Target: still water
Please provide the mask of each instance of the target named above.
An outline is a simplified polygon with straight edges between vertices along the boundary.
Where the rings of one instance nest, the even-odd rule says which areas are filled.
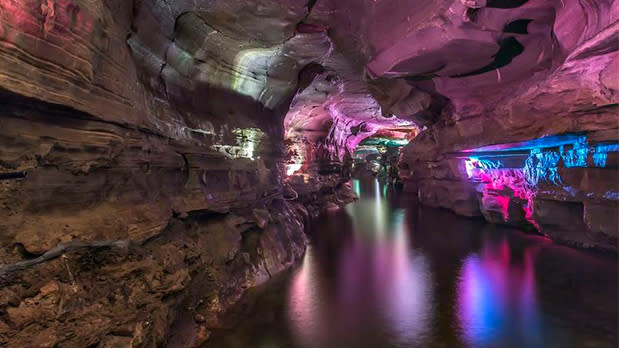
[[[310,244],[300,265],[295,269],[248,293],[226,321],[228,328],[214,331],[206,347],[498,347],[618,347],[618,273],[616,256],[591,253],[556,245],[542,237],[527,235],[515,230],[486,224],[482,221],[458,217],[446,211],[419,207],[408,195],[396,193],[373,179],[355,179],[352,186],[361,199],[343,209],[326,213],[309,229]]]

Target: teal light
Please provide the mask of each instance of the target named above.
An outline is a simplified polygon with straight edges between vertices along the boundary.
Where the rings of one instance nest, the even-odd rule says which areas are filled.
[[[395,147],[399,147],[407,145],[411,141],[408,139],[400,139],[380,137],[371,137],[364,140],[360,145],[363,146],[380,146]]]
[[[353,179],[353,190],[355,194],[356,194],[359,199],[361,196],[360,182],[359,179]]]

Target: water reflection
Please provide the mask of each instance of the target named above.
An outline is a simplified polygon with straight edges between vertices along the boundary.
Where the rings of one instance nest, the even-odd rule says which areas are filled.
[[[458,298],[458,319],[466,342],[473,346],[489,346],[498,341],[510,342],[515,340],[526,347],[536,347],[541,346],[540,335],[540,321],[535,286],[535,277],[533,265],[535,252],[530,248],[525,248],[523,259],[512,264],[508,241],[504,238],[498,243],[491,242],[484,245],[480,254],[474,254],[467,257],[464,261],[458,280],[457,290]]]
[[[368,346],[388,339],[392,344],[408,346],[419,343],[429,331],[432,310],[430,271],[422,251],[413,251],[408,236],[409,227],[404,209],[392,209],[386,196],[388,191],[375,180],[370,182],[372,194],[365,194],[358,180],[352,184],[363,199],[346,207],[344,211],[332,213],[335,221],[347,220],[348,224],[321,224],[321,235],[332,233],[339,238],[347,236],[337,253],[337,260],[332,264],[325,258],[318,260],[316,254],[321,252],[322,241],[318,235],[317,245],[310,247],[301,267],[291,281],[288,315],[296,341],[303,347],[352,346]],[[320,266],[332,267],[336,270],[337,278],[320,277]],[[324,286],[333,292],[333,298],[320,295]],[[378,335],[368,341],[364,335]]]
[[[324,307],[321,301],[320,291],[319,287],[320,283],[316,280],[316,275],[313,271],[315,261],[313,258],[312,253],[308,252],[305,256],[301,268],[291,281],[291,285],[288,304],[288,317],[295,335],[300,342],[312,342],[319,343],[323,342],[321,335],[328,327],[328,310],[325,311]]]
[[[383,314],[393,329],[393,334],[399,344],[406,345],[422,342],[428,332],[431,321],[432,309],[431,274],[424,255],[419,251],[412,251],[407,234],[408,229],[406,225],[404,211],[397,211],[395,219],[402,222],[397,224],[391,242],[379,250],[379,255],[383,255],[382,262],[377,263],[376,272],[383,275],[383,282],[376,284],[382,288],[381,300],[386,303]]]
[[[546,239],[487,224],[480,220],[462,218],[441,210],[421,208],[406,195],[401,195],[373,180],[357,180],[351,185],[361,199],[343,209],[329,212],[312,226],[310,234],[311,243],[301,264],[290,276],[269,285],[244,300],[254,304],[243,308],[251,308],[230,331],[215,331],[206,347],[537,347],[617,347],[617,299],[618,281],[616,256],[600,256],[556,245]]]

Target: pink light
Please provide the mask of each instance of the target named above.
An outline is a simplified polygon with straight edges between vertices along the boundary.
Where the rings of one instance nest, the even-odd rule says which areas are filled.
[[[320,301],[321,295],[320,282],[317,280],[316,263],[314,259],[312,248],[308,248],[304,258],[302,266],[294,276],[291,286],[288,302],[288,314],[292,329],[296,339],[304,346],[310,346],[310,342],[319,342],[324,339],[322,335],[326,330],[326,326],[328,326],[328,320],[325,316],[327,310]]]
[[[484,206],[491,207],[496,207],[502,214],[504,221],[508,221],[510,217],[509,211],[510,205],[519,204],[524,213],[526,220],[539,230],[539,226],[532,217],[533,213],[533,198],[536,190],[529,184],[525,177],[523,169],[519,168],[500,168],[500,164],[496,164],[491,161],[485,161],[472,157],[465,160],[465,168],[468,179],[480,181],[485,184],[482,191],[482,201]]]
[[[498,196],[496,198],[502,208],[503,217],[505,221],[508,221],[509,219],[509,209],[510,197]]]

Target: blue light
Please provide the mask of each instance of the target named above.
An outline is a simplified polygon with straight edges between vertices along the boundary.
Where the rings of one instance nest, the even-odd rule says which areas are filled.
[[[594,166],[603,168],[606,167],[607,163],[608,152],[619,152],[619,144],[597,144],[594,154],[593,152],[593,156]]]
[[[587,167],[587,158],[590,150],[587,144],[586,138],[582,139],[579,138],[578,142],[574,144],[572,149],[564,151],[564,146],[560,146],[560,152],[562,156],[565,167],[569,168],[580,167]]]
[[[603,152],[595,152],[593,155],[594,166],[599,167],[603,168],[606,167],[607,155],[607,153]]]
[[[529,150],[554,147],[565,145],[574,145],[579,143],[586,144],[587,142],[587,137],[582,135],[566,134],[562,135],[548,136],[523,142],[506,144],[501,144],[486,146],[478,148],[465,150],[462,152],[497,152],[508,151]]]
[[[590,145],[587,136],[574,134],[565,134],[540,138],[518,143],[492,145],[463,151],[473,154],[484,152],[476,156],[469,157],[465,160],[466,172],[469,179],[476,176],[485,171],[502,167],[501,161],[492,161],[479,158],[489,156],[488,151],[493,158],[505,156],[510,157],[515,152],[521,153],[528,150],[529,155],[525,161],[522,169],[529,184],[534,186],[540,183],[549,183],[557,185],[563,185],[558,168],[562,166],[566,168],[607,167],[608,152],[619,152],[619,144],[604,144]]]
[[[596,151],[599,152],[604,152],[608,153],[609,152],[619,152],[619,144],[598,144],[596,147]]]
[[[612,200],[619,200],[619,192],[609,191],[608,191],[604,194],[604,198]]]
[[[503,210],[503,217],[507,221],[509,214],[509,203],[512,196],[527,202],[521,205],[527,220],[539,230],[540,226],[535,220],[533,212],[534,208],[532,203],[540,188],[546,190],[553,186],[574,197],[581,195],[588,197],[596,197],[597,193],[584,191],[580,188],[568,186],[559,173],[569,173],[566,168],[603,168],[607,166],[609,152],[619,152],[619,143],[589,144],[587,136],[575,135],[563,135],[543,138],[517,143],[493,145],[464,151],[465,155],[457,158],[463,159],[468,179],[473,182],[483,182],[484,186],[477,186],[478,192],[482,193],[484,199],[489,196],[495,196],[492,200],[500,203]],[[604,199],[619,200],[619,192],[609,191],[604,194]],[[502,192],[505,187],[512,191]],[[611,165],[616,166],[616,162]]]
[[[353,190],[357,197],[360,198],[361,198],[361,193],[360,180],[358,179],[353,179]]]
[[[556,184],[561,184],[561,179],[558,173],[557,165],[561,157],[558,152],[551,151],[543,152],[539,149],[532,149],[529,157],[526,159],[523,170],[525,177],[530,184],[535,186],[540,182],[548,182]]]

